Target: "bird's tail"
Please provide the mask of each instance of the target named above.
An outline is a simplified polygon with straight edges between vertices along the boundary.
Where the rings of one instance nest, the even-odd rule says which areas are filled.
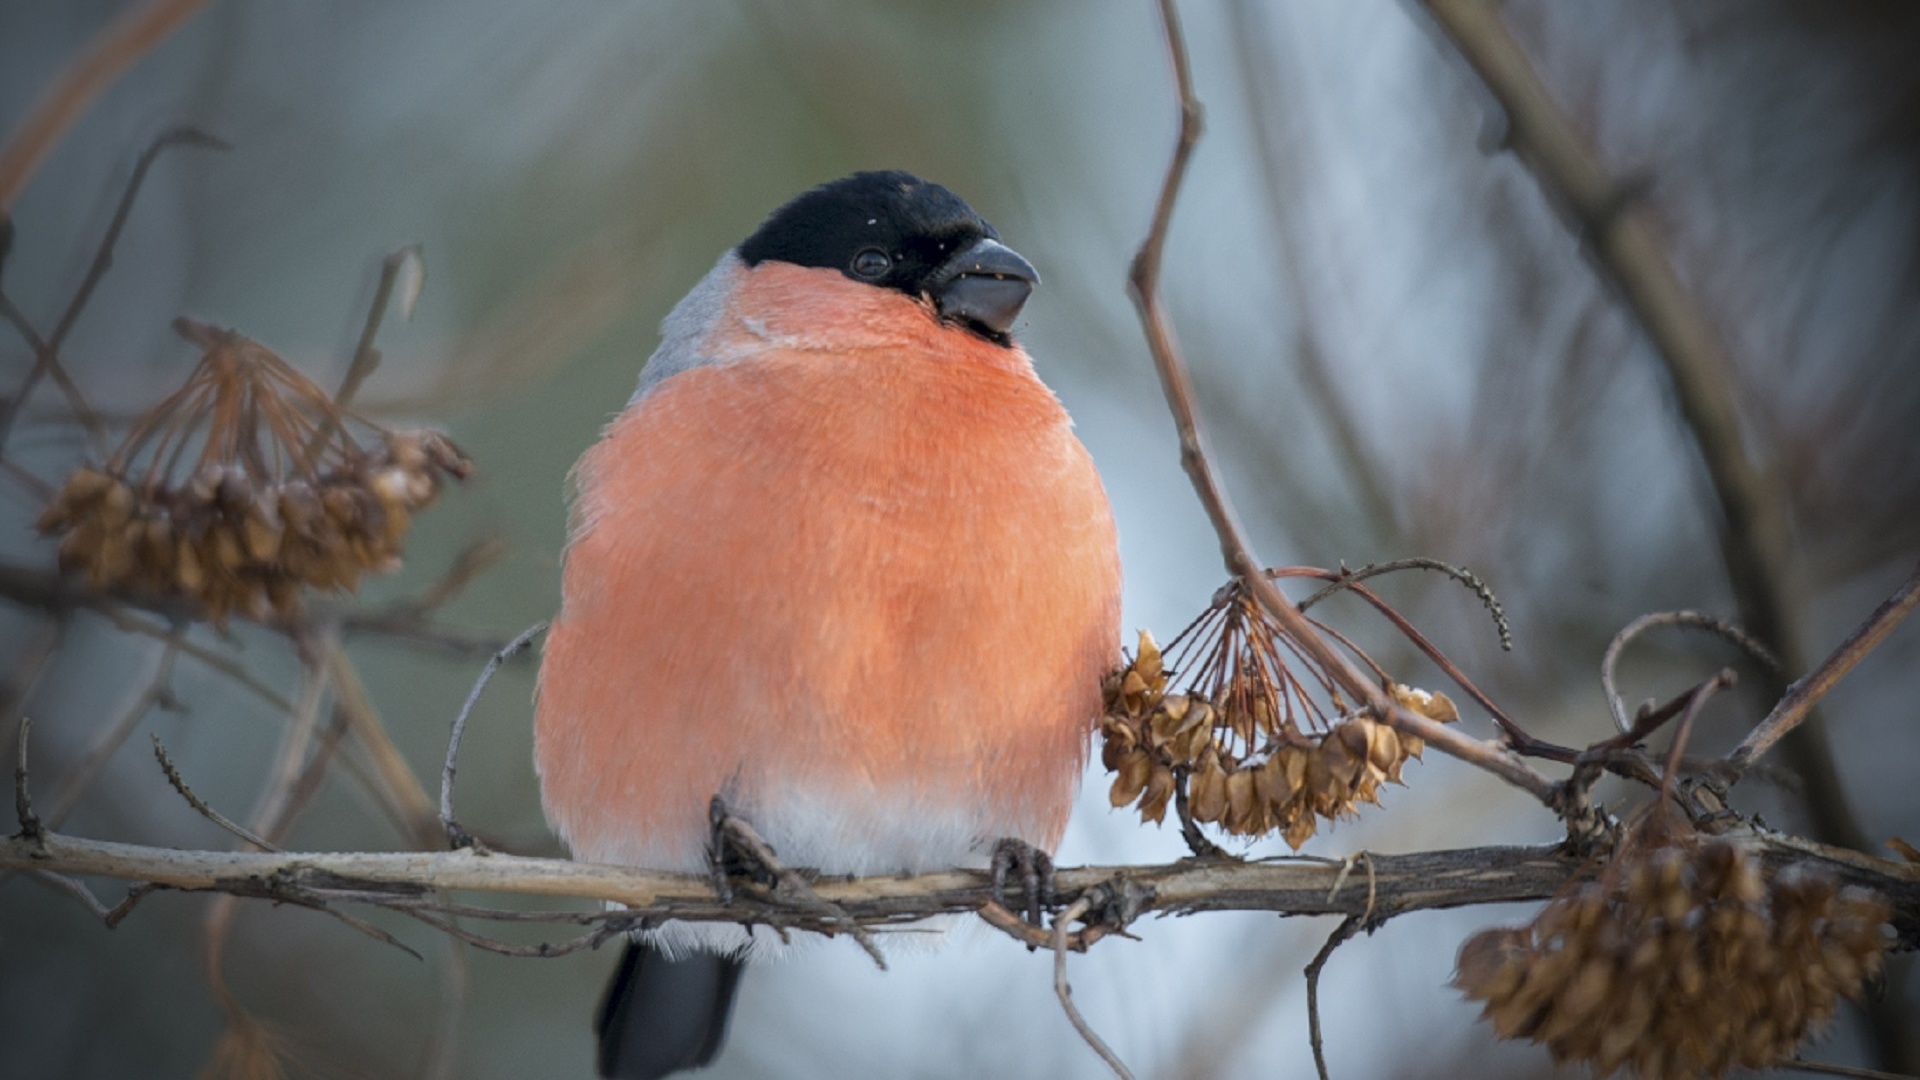
[[[674,960],[646,941],[630,940],[596,1013],[599,1075],[616,1080],[651,1080],[708,1064],[718,1053],[723,1043],[744,960],[707,952],[695,952]]]

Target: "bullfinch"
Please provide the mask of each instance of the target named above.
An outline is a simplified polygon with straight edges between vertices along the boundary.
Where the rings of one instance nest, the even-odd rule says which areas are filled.
[[[1011,330],[1039,275],[960,197],[902,171],[861,172],[800,194],[722,258],[669,313],[634,396],[577,464],[561,606],[546,645],[537,694],[535,753],[546,816],[579,859],[695,873],[708,869],[709,801],[718,794],[789,863],[839,874],[910,873],[984,864],[1003,838],[1052,851],[1068,819],[1100,701],[1100,678],[1117,660],[1120,576],[1112,511],[1092,461]],[[780,947],[768,929],[669,922],[631,941],[600,1008],[598,1066],[603,1077],[652,1078],[708,1063],[719,1049],[744,958]]]

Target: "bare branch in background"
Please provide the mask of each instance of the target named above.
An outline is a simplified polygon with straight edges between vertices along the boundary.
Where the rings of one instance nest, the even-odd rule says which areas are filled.
[[[21,192],[27,187],[42,162],[68,130],[102,93],[143,57],[206,6],[207,0],[138,0],[101,31],[48,88],[0,151],[0,217],[9,216]]]
[[[1346,691],[1395,728],[1491,772],[1545,802],[1552,800],[1554,785],[1505,747],[1475,740],[1399,705],[1345,656],[1333,649],[1266,575],[1264,565],[1250,549],[1231,506],[1208,461],[1195,405],[1191,376],[1176,344],[1158,293],[1159,274],[1167,234],[1182,181],[1202,127],[1202,108],[1194,93],[1187,51],[1173,0],[1160,0],[1159,9],[1172,61],[1180,111],[1179,135],[1156,204],[1149,232],[1131,264],[1129,286],[1180,438],[1182,463],[1219,538],[1226,567],[1297,644]]]
[[[1647,334],[1673,388],[1681,417],[1703,460],[1719,512],[1721,552],[1743,623],[1780,658],[1785,671],[1774,688],[1778,696],[1788,676],[1805,670],[1797,603],[1800,591],[1787,508],[1765,465],[1751,461],[1735,405],[1730,358],[1706,311],[1683,284],[1666,253],[1653,210],[1645,203],[1646,178],[1620,180],[1611,175],[1586,137],[1559,105],[1507,28],[1497,7],[1482,0],[1426,0],[1427,9],[1504,110],[1508,140],[1553,202],[1566,213],[1592,255],[1595,266],[1614,287]],[[1805,781],[1805,805],[1820,838],[1862,850],[1870,842],[1852,813],[1828,743],[1817,727],[1783,727],[1793,741],[1791,756]],[[1874,1037],[1884,1061],[1912,1063],[1920,1050],[1891,1004],[1905,994],[1898,979],[1870,1010]]]
[[[153,708],[176,709],[180,707],[173,694],[171,682],[183,632],[176,630],[164,645],[153,676],[135,695],[120,717],[101,732],[80,761],[68,771],[63,786],[50,803],[47,817],[52,828],[60,827],[99,775],[109,760]]]

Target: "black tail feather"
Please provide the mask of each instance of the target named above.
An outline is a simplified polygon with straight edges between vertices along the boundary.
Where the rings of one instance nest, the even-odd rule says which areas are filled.
[[[682,1070],[706,1066],[722,1047],[744,962],[737,958],[702,952],[672,960],[645,941],[630,941],[610,982],[595,1017],[599,1075],[614,1080],[656,1080]]]

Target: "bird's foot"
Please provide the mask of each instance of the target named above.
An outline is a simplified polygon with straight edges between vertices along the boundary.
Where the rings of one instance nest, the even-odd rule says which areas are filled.
[[[733,812],[722,796],[716,794],[710,802],[709,815],[710,830],[709,873],[717,897],[724,905],[733,903],[732,877],[737,874],[767,888],[771,900],[819,921],[818,928],[830,933],[847,933],[855,939],[883,971],[887,964],[869,932],[839,906],[821,897],[803,874],[781,862],[772,846],[747,820]]]
[[[710,879],[717,897],[725,905],[733,902],[731,879],[737,876],[762,884],[775,891],[789,878],[798,879],[798,875],[779,860],[774,849],[747,820],[734,812],[723,796],[717,794],[710,800],[708,860]]]
[[[993,899],[1004,907],[1014,910],[1024,910],[1028,923],[1037,927],[1044,927],[1043,914],[1056,905],[1055,869],[1052,859],[1046,852],[1018,838],[1009,837],[998,840],[994,846],[990,865]],[[1008,902],[1007,884],[1010,873],[1017,869],[1024,902],[1017,906]]]

